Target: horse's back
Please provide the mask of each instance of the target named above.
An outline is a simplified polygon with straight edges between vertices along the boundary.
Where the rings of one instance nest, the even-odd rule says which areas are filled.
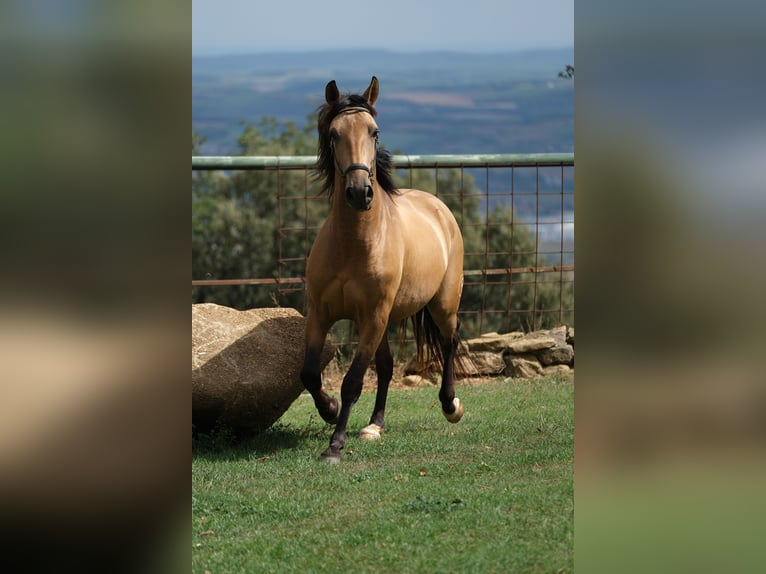
[[[462,237],[456,219],[451,211],[444,202],[434,195],[425,191],[414,189],[401,189],[399,195],[395,196],[394,201],[403,220],[414,225],[426,223],[432,227],[435,222],[439,226],[437,230],[441,230],[452,242],[458,242],[462,244]]]

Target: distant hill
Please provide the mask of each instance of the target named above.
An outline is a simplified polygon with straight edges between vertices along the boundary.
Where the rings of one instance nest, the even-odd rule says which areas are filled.
[[[574,81],[558,79],[558,72],[574,62],[573,49],[542,51],[482,54],[445,52],[405,53],[371,50],[197,56],[192,58],[192,128],[208,138],[202,153],[213,155],[233,152],[244,121],[256,124],[264,115],[292,121],[301,126],[320,103],[326,82],[335,78],[343,91],[362,91],[374,74],[381,82],[381,94],[377,105],[382,144],[395,151],[408,154],[573,152]]]

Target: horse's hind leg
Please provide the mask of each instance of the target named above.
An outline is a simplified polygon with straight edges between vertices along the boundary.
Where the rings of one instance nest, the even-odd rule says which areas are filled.
[[[389,384],[393,374],[393,357],[389,347],[388,338],[385,333],[375,355],[375,361],[377,376],[377,389],[375,405],[370,421],[369,425],[363,428],[360,433],[360,438],[367,440],[376,440],[381,438],[381,434],[385,426],[384,419],[384,414],[386,403]]]
[[[442,338],[443,373],[442,378],[442,383],[439,395],[440,400],[442,404],[442,411],[444,415],[449,422],[456,423],[461,419],[464,411],[463,406],[460,401],[455,395],[454,386],[454,371],[455,357],[458,348],[459,340],[457,328],[448,339]]]
[[[431,304],[428,308],[430,315],[426,314],[426,323],[433,322],[423,326],[427,329],[438,329],[443,361],[443,369],[441,386],[439,394],[443,414],[449,422],[456,423],[461,419],[464,411],[463,406],[460,401],[455,395],[454,382],[454,373],[455,357],[459,346],[458,323],[456,312],[437,305]]]

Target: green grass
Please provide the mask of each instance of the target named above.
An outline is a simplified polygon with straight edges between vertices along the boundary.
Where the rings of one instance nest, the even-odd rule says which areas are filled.
[[[571,572],[573,568],[573,382],[551,378],[533,382],[501,381],[478,385],[458,383],[457,392],[467,411],[458,425],[448,424],[440,412],[436,388],[393,390],[389,393],[386,431],[381,442],[363,442],[356,437],[369,420],[375,394],[365,391],[351,415],[348,440],[339,466],[318,462],[318,455],[327,446],[332,429],[320,420],[308,395],[302,395],[274,427],[242,444],[230,444],[224,434],[193,441],[192,486],[192,572],[219,574],[237,572],[364,572],[387,573],[424,572]]]

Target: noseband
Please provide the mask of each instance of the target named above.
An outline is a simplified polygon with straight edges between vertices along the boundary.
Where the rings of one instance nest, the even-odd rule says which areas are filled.
[[[375,138],[375,151],[372,165],[370,166],[360,163],[351,163],[345,170],[341,168],[335,153],[334,144],[332,140],[330,142],[330,147],[331,147],[337,171],[345,178],[351,171],[359,170],[367,172],[370,180],[374,182],[375,170],[375,158],[377,157],[378,145],[378,137],[376,133]],[[362,112],[369,113],[369,110],[363,107],[350,107],[341,111],[338,116],[349,113],[355,113]]]

